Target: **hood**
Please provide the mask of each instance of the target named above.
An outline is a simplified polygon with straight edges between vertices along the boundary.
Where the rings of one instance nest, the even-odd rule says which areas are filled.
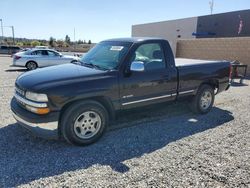
[[[48,87],[52,85],[56,85],[63,84],[67,83],[73,80],[77,80],[92,79],[96,77],[102,76],[107,72],[105,71],[99,70],[78,65],[74,64],[64,64],[62,65],[54,66],[35,70],[33,71],[27,72],[19,76],[16,81],[16,85],[25,90],[36,91],[40,90],[40,89]]]

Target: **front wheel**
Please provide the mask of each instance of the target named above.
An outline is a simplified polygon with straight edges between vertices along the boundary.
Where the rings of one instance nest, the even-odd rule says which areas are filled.
[[[63,113],[63,117],[61,123],[61,130],[62,134],[66,141],[72,144],[78,145],[82,146],[91,144],[97,141],[103,134],[108,124],[108,114],[106,110],[100,103],[90,100],[88,101],[84,101],[76,103],[72,105]]]
[[[201,114],[205,114],[209,112],[211,110],[214,103],[215,94],[214,93],[214,88],[212,86],[205,84],[201,86],[197,92],[197,93],[194,97],[190,105],[193,112]]]

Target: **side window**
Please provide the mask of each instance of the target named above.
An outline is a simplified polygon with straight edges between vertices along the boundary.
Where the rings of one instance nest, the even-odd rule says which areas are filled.
[[[41,51],[42,56],[48,56],[48,51],[44,50]]]
[[[47,51],[43,50],[35,50],[37,51],[33,51],[31,54],[31,55],[44,56],[48,55]]]
[[[1,49],[6,50],[7,50],[7,46],[1,46]]]
[[[58,55],[54,52],[52,51],[47,51],[49,56],[52,56],[53,57]]]
[[[150,43],[148,44],[144,44],[138,47],[134,54],[133,61],[140,61],[144,63],[146,72],[147,71],[150,71],[159,69],[163,69],[166,68],[165,60],[164,59],[164,54],[161,45],[158,43]]]
[[[32,54],[30,55],[41,55],[41,51],[34,51],[30,53]]]

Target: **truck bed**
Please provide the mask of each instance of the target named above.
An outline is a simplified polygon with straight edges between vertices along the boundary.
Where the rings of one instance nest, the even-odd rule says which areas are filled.
[[[176,58],[175,61],[178,72],[179,78],[178,76],[179,82],[178,89],[180,93],[182,92],[193,91],[197,90],[197,89],[204,81],[205,83],[212,82],[216,82],[219,88],[218,92],[225,90],[228,85],[229,79],[228,81],[229,76],[230,68],[229,70],[230,64],[230,62],[226,61],[218,61],[190,59]]]
[[[176,67],[181,67],[193,65],[207,64],[216,63],[214,64],[218,63],[221,63],[222,61],[211,60],[207,60],[193,59],[180,58],[176,58],[175,61]]]

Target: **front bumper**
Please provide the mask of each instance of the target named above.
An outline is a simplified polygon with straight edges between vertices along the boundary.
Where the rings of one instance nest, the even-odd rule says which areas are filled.
[[[14,117],[18,123],[19,124],[27,129],[36,136],[48,139],[58,139],[59,137],[58,130],[58,126],[59,112],[50,112],[49,114],[45,115],[38,115],[28,111],[20,106],[17,102],[15,98],[13,98],[11,102],[11,107],[12,113]]]

